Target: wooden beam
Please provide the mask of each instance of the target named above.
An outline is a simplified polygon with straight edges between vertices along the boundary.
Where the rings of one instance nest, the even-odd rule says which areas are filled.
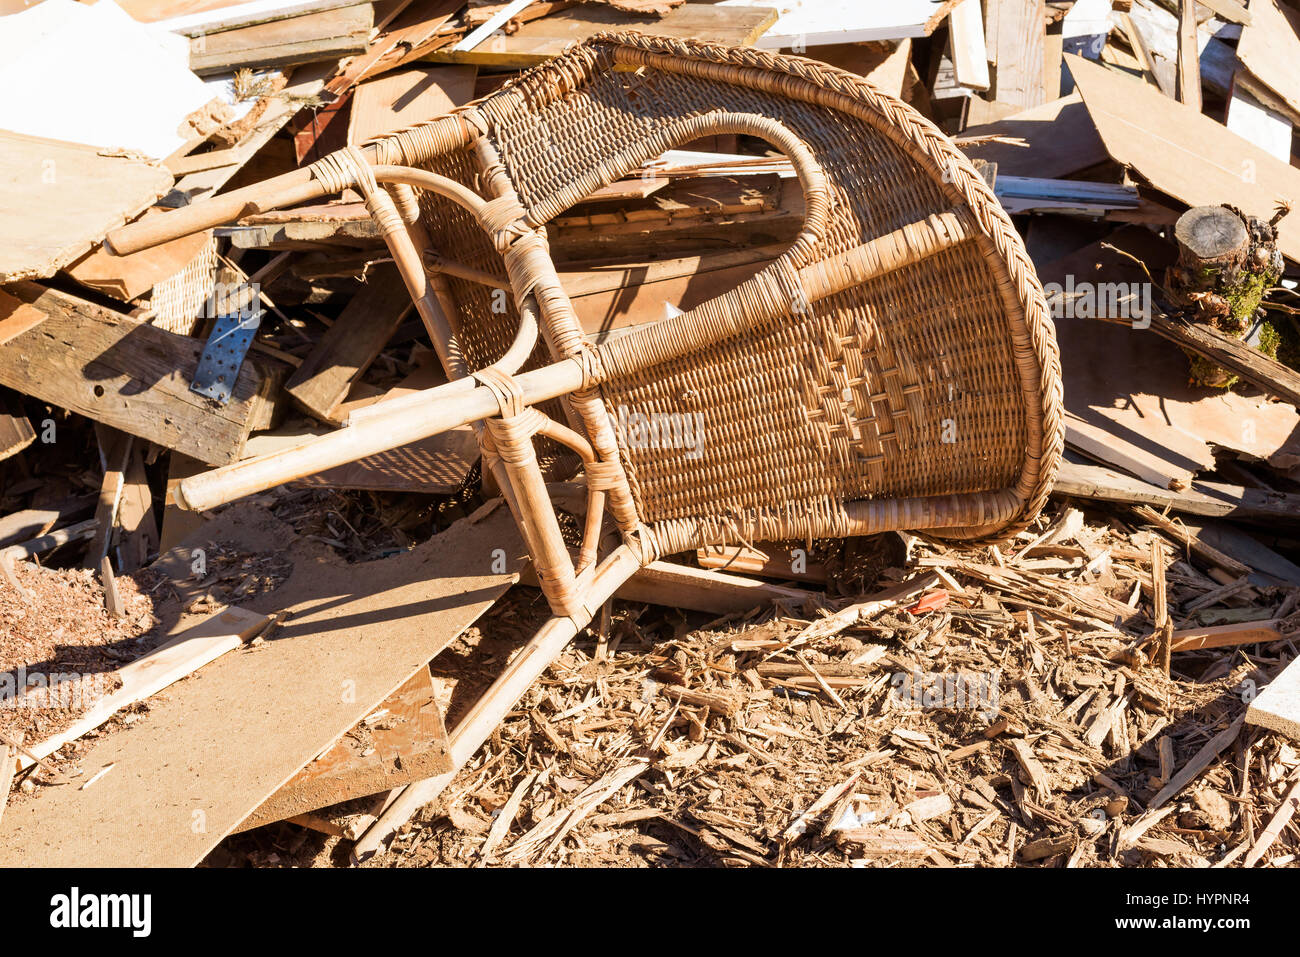
[[[25,282],[9,287],[18,298],[45,313],[46,321],[0,348],[0,383],[117,429],[215,465],[238,461],[249,431],[269,425],[272,398],[285,371],[282,365],[250,356],[241,367],[230,402],[221,407],[190,391],[189,385],[204,345],[201,341],[169,332],[62,292]]]
[[[1179,11],[1178,41],[1177,100],[1199,112],[1202,108],[1202,103],[1196,16],[1195,15],[1195,0],[1180,0]]]
[[[409,294],[393,266],[386,264],[374,270],[369,279],[323,336],[285,385],[285,390],[304,411],[326,422],[335,422],[334,410],[345,399],[350,388],[382,350],[413,306]]]

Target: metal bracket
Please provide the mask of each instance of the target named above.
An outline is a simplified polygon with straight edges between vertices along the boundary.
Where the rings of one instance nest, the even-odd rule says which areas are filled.
[[[233,388],[246,354],[261,323],[263,311],[259,303],[254,301],[250,310],[238,310],[232,315],[219,315],[203,350],[190,387],[193,392],[214,399],[224,405],[229,401]]]

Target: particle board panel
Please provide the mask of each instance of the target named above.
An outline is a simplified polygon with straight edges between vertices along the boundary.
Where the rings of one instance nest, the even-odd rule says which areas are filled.
[[[452,770],[447,733],[428,668],[420,668],[412,678],[325,753],[315,759],[238,826],[239,832],[384,791]]]
[[[507,509],[490,505],[412,550],[387,559],[348,565],[319,542],[295,540],[292,531],[261,508],[230,509],[190,540],[240,540],[283,550],[293,563],[292,575],[278,588],[240,605],[255,611],[288,613],[283,624],[262,646],[225,655],[152,702],[148,716],[96,742],[78,761],[88,776],[113,763],[115,769],[90,789],[51,788],[9,810],[0,826],[0,866],[192,866],[313,759],[328,749],[464,631],[516,580],[524,550]],[[492,571],[497,548],[503,551],[505,571]]]

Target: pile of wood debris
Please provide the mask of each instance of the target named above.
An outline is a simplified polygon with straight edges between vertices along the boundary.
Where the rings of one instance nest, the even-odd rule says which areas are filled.
[[[1300,294],[1300,177],[1291,148],[1300,113],[1300,3],[1284,0],[910,0],[887,3],[738,0],[98,0],[0,0],[0,77],[19,76],[31,95],[0,103],[0,706],[0,864],[155,865],[347,865],[1289,866],[1300,850],[1300,665]],[[1050,508],[1017,540],[972,550],[906,534],[843,542],[762,543],[681,555],[638,572],[431,804],[415,802],[420,784],[451,773],[449,733],[547,614],[515,528],[481,471],[472,430],[463,427],[200,515],[175,505],[182,479],[334,431],[359,409],[446,381],[384,243],[357,196],[265,213],[127,257],[102,246],[113,227],[267,179],[482,98],[579,39],[620,29],[792,52],[859,74],[930,118],[967,151],[1019,228],[1052,304],[1063,361],[1068,449]],[[803,199],[789,162],[747,136],[722,135],[665,154],[547,223],[549,247],[583,330],[595,341],[698,305],[755,274],[784,250],[803,223]],[[51,675],[95,677],[95,695],[52,709],[33,692]],[[552,487],[564,510],[564,461]]]
[[[1300,832],[1290,822],[1300,776],[1300,754],[1293,740],[1260,727],[1247,708],[1295,655],[1300,588],[1262,584],[1249,599],[1214,601],[1222,588],[1206,574],[1234,561],[1181,529],[1139,514],[1089,517],[1063,504],[1038,532],[1004,547],[956,553],[937,543],[912,538],[906,568],[888,569],[896,585],[812,619],[786,599],[769,609],[704,621],[621,601],[598,632],[576,643],[517,707],[476,761],[369,866],[524,864],[801,866],[890,865],[1179,866],[1290,865],[1300,850]],[[286,824],[231,838],[214,854],[213,863],[300,866],[345,863],[354,831],[372,821],[379,803],[301,819],[319,835]],[[545,616],[532,590],[516,589],[450,651],[460,660],[444,682],[473,681]],[[1152,560],[1163,569],[1165,616],[1153,607]],[[1174,627],[1163,640],[1157,622],[1171,618]]]

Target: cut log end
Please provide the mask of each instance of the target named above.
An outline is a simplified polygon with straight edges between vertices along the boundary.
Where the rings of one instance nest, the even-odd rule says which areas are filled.
[[[1249,243],[1249,235],[1243,220],[1232,211],[1222,206],[1206,206],[1191,208],[1176,221],[1175,236],[1185,255],[1190,254],[1198,265],[1238,262],[1246,255]]]

